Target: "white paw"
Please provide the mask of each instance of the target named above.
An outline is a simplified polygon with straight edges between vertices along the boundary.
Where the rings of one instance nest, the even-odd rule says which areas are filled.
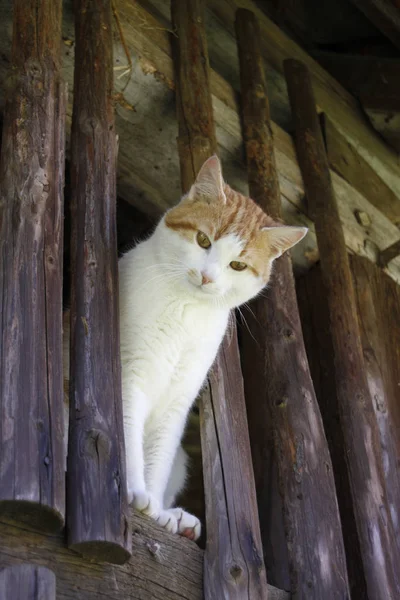
[[[150,493],[144,490],[142,491],[137,491],[132,493],[133,499],[133,507],[144,514],[145,514],[156,520],[160,517],[161,511],[161,507],[159,501]]]
[[[177,532],[181,535],[193,540],[197,540],[200,536],[201,532],[201,523],[199,519],[193,515],[187,512],[180,508],[175,508],[170,510],[169,508],[167,512],[175,517],[177,521]]]
[[[158,519],[157,517],[157,522],[164,528],[169,532],[176,534],[178,531],[178,524],[177,519],[175,515],[171,514],[169,510],[161,510]]]

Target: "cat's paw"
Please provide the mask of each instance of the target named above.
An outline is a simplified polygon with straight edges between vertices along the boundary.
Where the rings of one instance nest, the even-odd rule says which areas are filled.
[[[201,531],[201,523],[199,519],[193,515],[180,508],[174,508],[164,512],[167,512],[175,517],[177,522],[177,532],[181,535],[196,541],[200,537]]]
[[[178,529],[178,524],[176,516],[167,510],[162,509],[159,502],[150,492],[144,491],[137,491],[131,493],[133,507],[140,512],[152,518],[170,533],[177,533]]]
[[[175,515],[171,514],[169,510],[161,510],[158,519],[157,517],[157,522],[164,528],[169,532],[176,534],[178,531],[178,524],[177,519]]]
[[[131,502],[134,508],[140,512],[147,515],[156,520],[159,518],[162,510],[159,501],[150,493],[144,490],[132,492],[130,495],[132,498]]]

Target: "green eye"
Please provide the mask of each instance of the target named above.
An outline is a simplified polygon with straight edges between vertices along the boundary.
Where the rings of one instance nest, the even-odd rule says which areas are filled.
[[[207,249],[211,247],[211,242],[207,235],[204,233],[200,231],[197,234],[197,241],[200,247],[204,248],[202,249]]]
[[[237,261],[233,261],[230,263],[230,267],[235,270],[238,271],[242,271],[246,269],[247,267],[247,265],[245,263]]]

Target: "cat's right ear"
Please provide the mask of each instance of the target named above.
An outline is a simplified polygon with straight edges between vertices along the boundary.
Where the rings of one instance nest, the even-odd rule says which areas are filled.
[[[224,181],[222,175],[221,163],[215,154],[203,163],[195,182],[191,188],[186,198],[193,201],[197,198],[205,199],[210,203],[217,200],[218,201],[226,202],[226,197],[224,191]]]

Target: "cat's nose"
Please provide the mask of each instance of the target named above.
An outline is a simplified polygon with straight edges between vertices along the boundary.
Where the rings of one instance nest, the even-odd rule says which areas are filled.
[[[213,283],[213,280],[205,274],[203,273],[201,273],[202,277],[202,285],[207,285],[205,284]]]

